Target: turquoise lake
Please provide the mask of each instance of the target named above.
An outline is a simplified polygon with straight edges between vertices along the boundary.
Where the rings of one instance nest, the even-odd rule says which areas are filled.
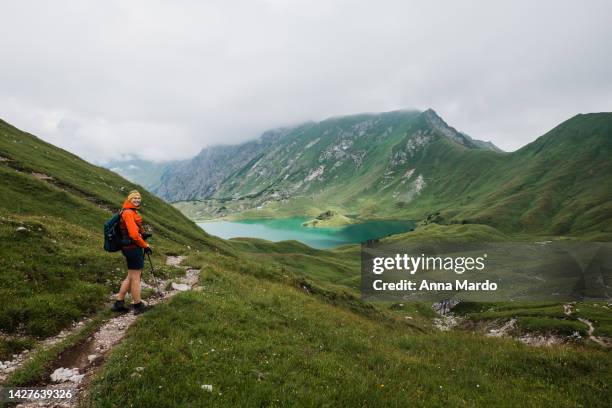
[[[319,228],[302,227],[302,223],[309,218],[293,217],[291,218],[246,220],[234,221],[217,221],[201,222],[197,224],[208,233],[226,239],[241,237],[258,238],[276,242],[287,240],[296,240],[317,249],[325,249],[347,244],[361,243],[371,239],[379,238],[412,230],[415,225],[414,221],[388,221],[371,221],[339,227]]]

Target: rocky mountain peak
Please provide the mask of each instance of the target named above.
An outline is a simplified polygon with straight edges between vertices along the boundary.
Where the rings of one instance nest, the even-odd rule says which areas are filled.
[[[425,111],[422,114],[425,120],[434,130],[453,141],[464,146],[472,148],[476,148],[477,147],[474,143],[459,132],[454,128],[448,125],[433,109],[430,108]]]

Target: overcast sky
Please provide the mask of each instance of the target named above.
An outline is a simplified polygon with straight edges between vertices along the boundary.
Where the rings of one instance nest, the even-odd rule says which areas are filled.
[[[92,161],[100,162],[126,153],[157,161],[192,157],[204,146],[221,143],[235,143],[255,138],[265,129],[338,115],[411,108],[436,110],[449,124],[477,138],[492,141],[505,150],[517,149],[576,113],[612,110],[612,1],[345,1],[341,0],[101,1],[3,1],[0,5],[0,118]]]

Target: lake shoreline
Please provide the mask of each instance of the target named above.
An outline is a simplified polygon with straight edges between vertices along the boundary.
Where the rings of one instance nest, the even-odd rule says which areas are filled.
[[[266,218],[233,220],[223,219],[217,219],[206,221],[196,221],[197,225],[210,234],[218,236],[224,239],[241,238],[254,238],[263,239],[274,242],[293,240],[297,241],[316,249],[327,249],[350,244],[357,244],[371,240],[411,231],[415,228],[416,222],[412,220],[366,220],[348,225],[315,227],[315,228],[302,225],[310,219],[306,217],[285,217],[283,218]]]

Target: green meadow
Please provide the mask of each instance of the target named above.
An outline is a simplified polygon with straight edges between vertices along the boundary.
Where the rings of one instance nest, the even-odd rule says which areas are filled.
[[[612,398],[610,390],[612,361],[609,351],[587,340],[546,348],[528,346],[511,339],[488,338],[478,328],[478,322],[518,318],[520,331],[564,334],[574,330],[584,333],[585,327],[575,318],[584,316],[595,323],[596,334],[610,335],[610,318],[602,303],[577,304],[574,317],[564,316],[562,305],[463,305],[457,310],[466,320],[466,326],[450,332],[438,332],[432,321],[436,317],[428,303],[366,303],[359,296],[359,247],[352,245],[325,251],[312,249],[296,242],[273,243],[255,239],[223,240],[209,235],[176,209],[142,189],[146,227],[153,232],[155,275],[173,278],[183,269],[163,265],[168,255],[187,255],[183,265],[200,268],[201,292],[182,293],[143,315],[128,331],[126,338],[109,356],[94,379],[86,405],[108,407],[124,405],[141,406],[341,406],[491,406],[605,406]],[[123,257],[102,251],[102,225],[121,204],[129,190],[139,187],[103,168],[97,167],[15,128],[0,121],[0,361],[23,349],[32,349],[33,359],[9,377],[7,385],[35,385],[45,383],[59,354],[83,341],[110,316],[107,307],[125,272]],[[507,239],[513,233],[487,225],[430,225],[393,239]],[[41,347],[40,342],[86,317],[92,318],[81,330],[48,350]]]

